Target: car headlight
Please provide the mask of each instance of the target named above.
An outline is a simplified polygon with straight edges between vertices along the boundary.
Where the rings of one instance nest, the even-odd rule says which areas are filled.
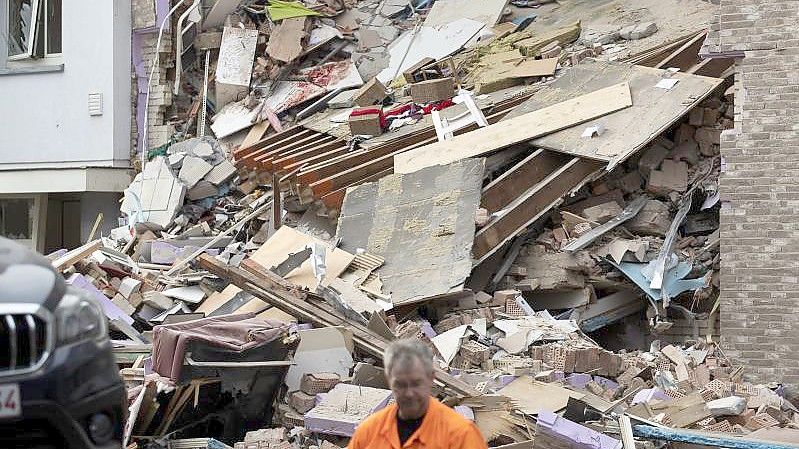
[[[107,334],[105,318],[101,308],[93,298],[68,293],[63,297],[55,311],[57,334],[57,340],[60,345],[86,339],[103,337]]]

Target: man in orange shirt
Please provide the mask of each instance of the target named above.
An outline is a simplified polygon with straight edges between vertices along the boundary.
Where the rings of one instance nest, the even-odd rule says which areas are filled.
[[[475,424],[460,415],[431,396],[432,387],[434,378],[433,359],[430,349],[418,340],[399,340],[392,343],[387,350],[384,358],[386,375],[396,403],[388,406],[372,415],[358,426],[347,448],[349,449],[487,449],[487,445]]]

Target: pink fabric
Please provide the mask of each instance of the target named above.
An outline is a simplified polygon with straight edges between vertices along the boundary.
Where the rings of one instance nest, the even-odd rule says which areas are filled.
[[[152,357],[154,371],[162,376],[167,377],[175,381],[179,379],[188,345],[193,342],[202,342],[209,345],[233,351],[240,352],[266,344],[279,338],[287,332],[289,326],[276,320],[267,320],[255,318],[256,313],[246,313],[207,318],[169,325],[155,326]]]

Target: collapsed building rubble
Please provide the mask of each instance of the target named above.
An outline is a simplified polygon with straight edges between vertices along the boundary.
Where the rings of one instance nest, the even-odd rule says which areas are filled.
[[[789,390],[780,384],[754,385],[718,344],[719,212],[720,134],[733,126],[735,105],[726,60],[700,61],[697,53],[706,32],[660,38],[657,22],[629,24],[611,33],[588,29],[580,22],[540,29],[517,1],[458,1],[328,0],[303,2],[216,0],[209,8],[173,1],[172,27],[177,65],[170,98],[174,132],[164,144],[149,150],[120,207],[125,223],[107,236],[51,257],[73,286],[88,290],[104,306],[122,375],[129,388],[130,412],[125,434],[127,447],[343,448],[359,422],[393,400],[381,367],[385,348],[393,338],[421,338],[436,354],[436,394],[476,424],[492,447],[526,448],[571,447],[651,447],[669,441],[724,447],[795,447],[799,442],[799,415]],[[651,39],[649,48],[626,55],[623,42]],[[161,70],[148,88],[149,96],[165,84]],[[156,100],[160,122],[165,106]]]

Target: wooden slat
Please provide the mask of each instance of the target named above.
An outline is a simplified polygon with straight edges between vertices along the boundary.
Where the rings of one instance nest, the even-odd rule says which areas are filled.
[[[323,196],[321,200],[326,207],[331,210],[341,210],[346,191],[350,188],[364,183],[376,181],[393,173],[393,165],[392,167],[362,179],[354,183],[341,188]]]
[[[298,132],[291,134],[286,134],[282,133],[278,134],[281,138],[273,141],[264,146],[260,146],[257,150],[251,152],[241,157],[241,159],[236,161],[239,164],[243,164],[249,167],[253,167],[253,161],[262,155],[284,147],[309,136],[320,135],[317,132],[303,128]]]
[[[721,77],[723,73],[732,66],[734,62],[734,58],[710,58],[702,60],[702,61],[689,69],[688,69],[687,73],[703,76],[714,77]]]
[[[273,160],[272,165],[277,170],[284,170],[289,169],[288,166],[296,163],[305,161],[323,154],[333,148],[341,147],[343,139],[330,136],[326,136],[316,141],[295,150],[285,154],[280,157]]]
[[[354,167],[345,168],[324,179],[311,183],[310,187],[315,196],[320,197],[338,189],[345,188],[362,179],[383,171],[394,165],[394,159],[396,155],[427,145],[437,142],[437,137],[433,136],[428,138],[398,149],[380,157],[368,157],[365,153],[358,158],[367,161]],[[489,124],[498,123],[510,111],[504,109],[486,117]],[[477,129],[477,125],[473,124],[455,133],[457,136]],[[335,165],[340,166],[346,164],[350,160],[343,160]]]
[[[622,83],[601,89],[540,109],[461,135],[398,155],[395,159],[395,173],[410,173],[430,166],[447,164],[464,158],[480,156],[519,143],[557,132],[597,118],[632,106],[630,88],[627,83]]]
[[[290,153],[296,149],[309,144],[313,145],[315,141],[322,139],[325,135],[311,131],[310,135],[305,136],[292,142],[284,143],[277,143],[270,146],[271,150],[265,152],[257,156],[253,159],[254,163],[261,168],[271,172],[272,168],[272,161],[277,158]]]
[[[539,149],[494,180],[483,189],[481,205],[491,213],[497,212],[509,204],[516,198],[542,180],[553,171],[570,160],[565,154]]]
[[[223,264],[211,256],[203,255],[198,260],[199,266],[213,274],[232,283],[243,290],[271,304],[278,309],[303,321],[322,326],[343,326],[353,331],[353,340],[357,347],[367,353],[381,359],[389,343],[384,337],[372,331],[362,324],[349,320],[314,294],[301,290],[248,258],[241,265],[247,270]],[[443,388],[448,394],[462,397],[479,396],[481,393],[462,380],[457,379],[437,367],[435,374],[437,385]]]
[[[507,212],[478,231],[476,235],[472,253],[478,264],[490,256],[496,250],[534,222],[550,209],[566,195],[581,184],[587,177],[603,167],[604,163],[588,159],[584,159],[575,157],[565,165],[550,175],[517,199],[509,207]]]
[[[704,41],[706,34],[704,32],[698,34],[670,54],[653,67],[658,68],[662,68],[679,67],[681,71],[685,71],[696,64],[700,61],[698,53]]]
[[[325,146],[329,150],[324,150],[324,153],[317,154],[306,159],[293,162],[284,166],[283,169],[287,171],[292,171],[301,167],[311,166],[320,162],[325,162],[330,161],[339,156],[344,155],[349,151],[349,147],[346,143],[342,145],[342,141],[337,141]]]
[[[260,140],[249,146],[242,146],[233,152],[234,158],[238,159],[250,153],[273,143],[279,140],[281,140],[305,130],[305,128],[299,126],[295,126],[281,132],[270,135],[265,138]]]
[[[307,185],[335,175],[344,170],[364,164],[373,159],[392,154],[406,146],[415,144],[436,136],[434,127],[430,126],[410,135],[403,136],[367,150],[353,151],[349,157],[338,159],[327,164],[323,163],[307,167],[299,173],[297,179],[299,183]],[[528,99],[530,95],[526,94],[500,102],[485,110],[486,117],[489,123],[496,123],[512,109]],[[466,130],[461,130],[460,134],[476,127],[471,127]]]

